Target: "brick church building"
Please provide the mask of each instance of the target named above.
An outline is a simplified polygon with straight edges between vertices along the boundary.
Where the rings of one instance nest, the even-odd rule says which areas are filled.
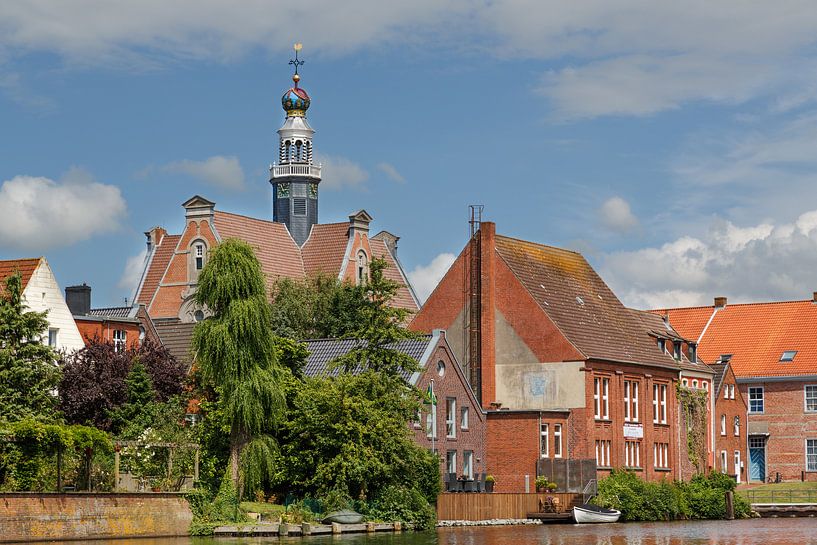
[[[471,384],[487,414],[487,471],[496,477],[496,491],[517,492],[531,490],[541,460],[594,460],[598,477],[604,477],[612,468],[627,467],[649,480],[683,478],[680,460],[687,455],[686,441],[680,432],[676,387],[685,369],[712,371],[697,362],[694,343],[685,340],[663,321],[658,329],[645,313],[625,307],[579,253],[495,234],[495,224],[483,221],[411,324],[416,331],[447,330],[449,344],[466,371]]]

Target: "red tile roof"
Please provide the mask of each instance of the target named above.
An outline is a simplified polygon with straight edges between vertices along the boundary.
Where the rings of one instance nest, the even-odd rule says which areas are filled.
[[[149,305],[163,277],[180,238],[180,235],[165,235],[153,251],[150,261],[147,266],[147,272],[141,287],[137,296],[136,303]]]
[[[496,251],[542,309],[557,326],[569,341],[589,359],[602,359],[610,361],[655,365],[677,369],[676,363],[671,356],[660,351],[654,338],[650,337],[644,323],[632,312],[622,304],[580,253],[497,235],[495,239]]]
[[[407,280],[403,278],[399,264],[389,251],[384,241],[377,239],[369,239],[370,248],[374,257],[379,257],[385,259],[388,265],[384,272],[385,277],[400,284],[392,302],[394,306],[407,309],[411,311],[415,311],[419,310],[419,306],[408,285]]]
[[[251,245],[254,249],[270,285],[279,277],[304,278],[304,266],[300,249],[290,235],[284,224],[249,217],[215,210],[214,221],[215,228],[222,240],[233,238],[242,239]]]
[[[713,307],[692,307],[680,309],[661,309],[648,311],[657,315],[668,315],[672,327],[682,336],[690,340],[697,341],[705,328],[713,312]]]
[[[318,224],[313,225],[309,236],[302,249],[304,269],[307,274],[316,274],[320,273],[337,276],[341,270],[348,243],[349,222],[342,223]]]
[[[31,277],[38,266],[42,258],[24,258],[26,259],[8,260],[0,260],[0,292],[4,289],[6,277],[7,278],[17,272],[21,273],[22,281],[22,289],[25,289]]]
[[[629,309],[637,318],[641,320],[648,332],[654,334],[656,338],[661,338],[680,341],[690,341],[694,342],[697,339],[689,339],[684,337],[669,323],[665,321],[661,315],[641,310]],[[686,354],[682,352],[681,360],[675,360],[677,365],[684,370],[689,371],[705,373],[713,373],[713,369],[698,358],[699,361],[694,362],[689,360]]]
[[[714,362],[722,355],[731,354],[730,364],[737,378],[773,376],[817,375],[817,305],[810,300],[800,301],[739,304],[730,304],[715,311],[713,307],[682,308],[669,310],[670,321],[675,328],[675,321],[691,323],[693,319],[700,322],[699,314],[715,314],[699,343],[699,355],[703,360]],[[798,351],[792,362],[780,362],[781,355],[788,350]]]

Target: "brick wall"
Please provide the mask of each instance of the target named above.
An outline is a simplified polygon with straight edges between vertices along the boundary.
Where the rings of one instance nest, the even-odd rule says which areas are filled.
[[[433,446],[440,456],[440,466],[441,476],[446,470],[446,454],[450,451],[456,452],[457,475],[463,474],[464,451],[473,451],[473,471],[475,475],[486,472],[486,417],[474,398],[469,392],[465,376],[444,341],[443,337],[429,358],[428,363],[419,380],[417,386],[421,391],[426,392],[430,382],[434,380],[434,392],[437,399],[437,435]],[[419,423],[412,424],[416,442],[425,448],[432,449],[432,443],[426,432],[427,416],[431,409],[430,405],[424,405],[424,412]],[[446,428],[446,399],[454,399],[456,404],[454,419],[455,437],[447,437]],[[468,427],[463,429],[462,414],[463,407],[468,407]],[[442,374],[438,371],[438,362],[443,362],[444,370]]]
[[[741,483],[748,479],[749,461],[747,455],[747,431],[748,427],[746,401],[736,384],[734,373],[729,366],[726,370],[721,386],[721,390],[715,399],[714,427],[715,441],[713,470],[720,471],[730,475],[735,474],[734,452],[738,450],[743,466],[737,474]],[[724,393],[730,385],[734,387],[735,394],[733,399],[724,399]],[[721,416],[725,417],[726,427],[724,436],[721,433]],[[739,420],[738,436],[734,432],[734,420],[737,416]],[[723,450],[726,454],[726,468],[722,467],[721,456]]]
[[[809,384],[817,384],[817,381],[803,381],[794,380],[785,382],[743,383],[739,385],[740,392],[749,405],[748,387],[760,386],[764,387],[764,412],[760,414],[749,413],[748,420],[751,426],[759,425],[768,430],[769,435],[766,444],[766,476],[780,473],[783,480],[801,480],[802,472],[806,470],[805,445],[807,439],[817,439],[817,413],[806,413],[805,407],[804,385]],[[805,473],[805,480],[817,480],[817,472]]]
[[[81,318],[75,318],[77,326],[83,338],[86,342],[97,338],[105,342],[113,342],[113,330],[122,330],[126,331],[127,346],[133,349],[137,348],[139,344],[140,326],[136,323],[110,321],[84,320]]]
[[[105,538],[187,536],[192,517],[187,501],[181,496],[174,494],[73,494],[7,493],[0,496],[0,542],[62,540],[84,540]]]

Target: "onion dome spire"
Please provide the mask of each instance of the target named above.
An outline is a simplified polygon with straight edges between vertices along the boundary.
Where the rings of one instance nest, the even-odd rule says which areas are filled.
[[[306,90],[299,87],[300,76],[298,72],[300,67],[304,64],[303,60],[299,59],[298,54],[302,48],[302,44],[298,43],[294,44],[295,59],[290,60],[289,64],[294,66],[294,72],[292,79],[295,85],[287,90],[282,97],[282,106],[288,117],[306,117],[306,111],[310,105],[310,98]]]

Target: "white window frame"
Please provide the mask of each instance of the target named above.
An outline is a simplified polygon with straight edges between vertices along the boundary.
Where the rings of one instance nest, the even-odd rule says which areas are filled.
[[[594,402],[594,418],[598,421],[601,417],[601,395],[600,391],[601,385],[600,386],[601,379],[598,377],[594,377],[594,392],[593,396]]]
[[[807,413],[812,413],[817,412],[817,384],[808,384],[804,386],[804,411]],[[811,396],[811,400],[813,404],[812,408],[809,408],[809,400],[810,402],[809,389],[813,389],[813,395]]]
[[[194,268],[198,271],[203,269],[205,259],[204,250],[205,247],[203,243],[197,242],[194,246]]]
[[[688,385],[688,380],[685,378],[683,378],[682,381],[682,385],[685,387],[689,386]]]
[[[733,421],[733,426],[734,436],[740,436],[740,416],[734,416]]]
[[[446,453],[446,469],[448,473],[452,473],[457,474],[457,450],[447,450]]]
[[[611,440],[596,440],[595,443],[596,459],[597,467],[611,467],[610,462],[610,448]]]
[[[544,422],[540,424],[540,458],[549,458],[549,424]]]
[[[631,419],[632,422],[640,422],[639,399],[639,383],[636,381],[631,381],[631,392],[632,396],[631,401],[632,404]]]
[[[625,441],[625,467],[632,468],[640,468],[640,441]]]
[[[808,472],[813,472],[817,471],[817,439],[805,439],[805,470]],[[809,443],[811,443],[811,448],[809,444]],[[808,451],[811,450],[811,453]]]
[[[609,378],[602,378],[602,419],[606,420],[609,419]]]
[[[661,424],[667,424],[667,385],[663,383],[660,387],[660,396]]]
[[[114,349],[116,353],[124,352],[127,348],[127,330],[114,329],[112,334]]]
[[[657,469],[669,469],[669,464],[668,457],[669,447],[668,443],[664,443],[656,442],[654,445],[654,467]]]
[[[696,379],[692,379],[692,388],[698,389],[698,380]]]
[[[58,344],[59,328],[48,328],[48,334],[47,345],[52,348],[57,348]]]
[[[722,450],[720,458],[721,458],[721,472],[725,474],[727,473],[727,454],[726,450]]]
[[[638,391],[638,381],[624,380],[624,422],[639,422]]]
[[[659,384],[653,384],[653,397],[652,401],[653,411],[653,423],[660,423],[659,408]]]
[[[734,384],[730,384],[729,387],[729,399],[735,399],[735,386]]]
[[[730,385],[724,385],[724,399],[729,399],[729,389]]]
[[[446,439],[456,439],[456,398],[446,398]]]
[[[473,451],[467,450],[463,450],[463,474],[470,479],[473,479]]]
[[[725,437],[726,433],[726,415],[722,413],[720,420],[720,435]]]
[[[704,390],[708,392],[709,390],[709,385],[708,381],[702,380],[701,382],[701,386]]]
[[[749,414],[763,414],[765,411],[765,386],[750,386],[748,390],[749,398]],[[760,394],[759,400],[760,406],[760,410],[753,410],[752,405],[752,390],[759,390]],[[753,400],[758,402],[758,399]]]
[[[554,424],[554,458],[562,458],[563,454],[562,443],[562,424]]]
[[[469,430],[469,406],[464,406],[460,408],[460,430]]]

